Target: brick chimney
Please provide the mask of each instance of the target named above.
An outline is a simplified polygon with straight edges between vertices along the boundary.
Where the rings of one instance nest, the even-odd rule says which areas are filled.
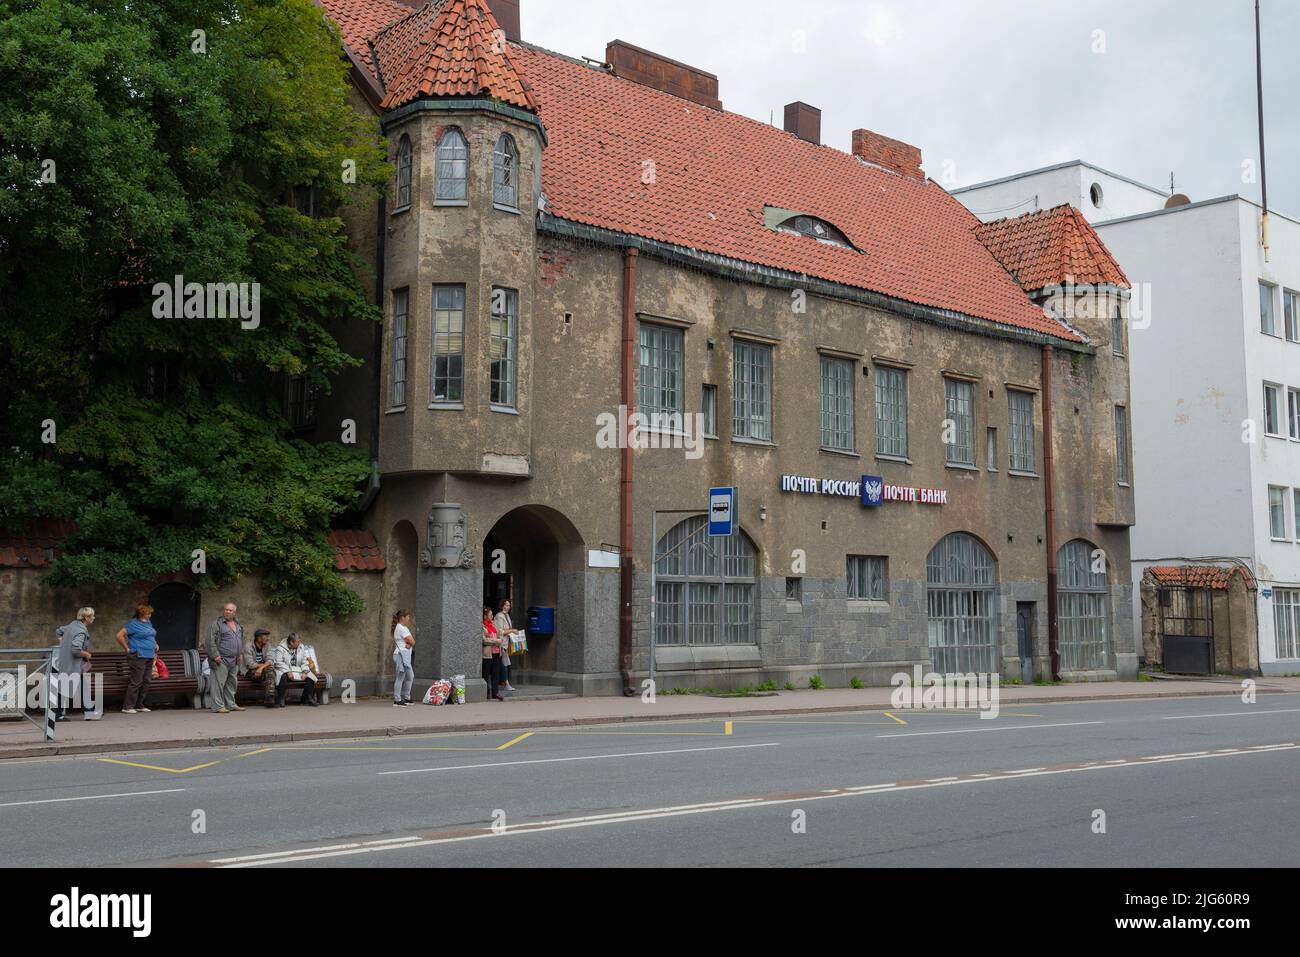
[[[800,101],[785,105],[784,122],[785,131],[813,144],[820,145],[821,121],[821,110]]]
[[[913,179],[924,180],[925,176],[921,169],[922,154],[919,148],[865,129],[858,129],[852,133],[852,151],[853,155],[868,163],[891,170]]]
[[[615,75],[661,91],[675,95],[713,109],[721,109],[722,105],[718,97],[718,79],[715,75],[619,40],[613,40],[607,46],[605,59]]]

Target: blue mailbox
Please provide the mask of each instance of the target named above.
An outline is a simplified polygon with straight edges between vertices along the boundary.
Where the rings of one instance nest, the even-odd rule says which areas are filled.
[[[555,632],[555,608],[531,607],[528,610],[528,631],[530,635],[545,636],[553,636]]]

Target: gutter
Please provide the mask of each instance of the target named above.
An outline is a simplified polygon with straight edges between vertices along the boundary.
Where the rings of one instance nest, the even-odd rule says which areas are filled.
[[[563,238],[623,249],[632,248],[663,261],[720,275],[730,279],[787,290],[795,288],[829,299],[869,306],[891,312],[906,318],[949,329],[1004,340],[1042,345],[1090,356],[1097,352],[1089,345],[1030,330],[1013,329],[987,320],[957,312],[919,305],[878,293],[698,250],[543,215],[538,222],[538,232]]]
[[[619,657],[624,696],[633,696],[635,692],[632,675],[633,595],[633,483],[634,460],[631,441],[623,441],[621,455],[620,516],[621,538]],[[621,401],[625,418],[622,424],[625,437],[629,437],[632,429],[631,416],[633,407],[633,376],[636,342],[636,292],[638,249],[629,245],[624,251],[621,375]],[[653,552],[649,561],[654,561]]]
[[[1047,557],[1048,640],[1052,681],[1060,681],[1061,663],[1059,644],[1059,627],[1057,602],[1058,584],[1054,492],[1054,448],[1052,374],[1054,351],[1051,345],[1044,345],[1042,352],[1042,378],[1044,445],[1045,533]]]

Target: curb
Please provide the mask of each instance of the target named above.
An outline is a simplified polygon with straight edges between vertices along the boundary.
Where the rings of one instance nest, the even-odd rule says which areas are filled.
[[[857,704],[819,707],[806,705],[756,710],[742,708],[723,711],[687,712],[671,714],[624,715],[545,719],[522,723],[517,721],[485,721],[451,727],[439,726],[340,729],[328,731],[272,732],[185,739],[161,739],[131,742],[103,742],[79,744],[37,744],[0,750],[0,761],[36,757],[96,754],[116,754],[142,751],[193,750],[258,744],[267,745],[360,738],[403,737],[437,734],[456,734],[604,725],[626,723],[661,723],[760,716],[805,715],[897,711],[888,704]],[[1109,701],[1119,702],[1160,700],[1174,698],[1214,698],[1237,695],[1238,691],[1174,691],[1151,695],[1115,695],[1033,696],[1003,695],[999,706]],[[1257,688],[1260,695],[1297,693],[1283,688]]]

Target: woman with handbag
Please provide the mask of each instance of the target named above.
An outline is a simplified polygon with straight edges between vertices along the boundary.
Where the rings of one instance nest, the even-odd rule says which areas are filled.
[[[502,669],[500,683],[503,690],[511,692],[517,691],[510,682],[510,663],[509,652],[511,639],[522,632],[514,628],[510,615],[512,604],[509,599],[505,599],[500,603],[498,613],[495,617],[494,622],[495,628],[503,643],[501,663]]]
[[[91,638],[88,628],[95,620],[95,610],[90,607],[82,607],[73,622],[55,630],[60,639],[56,661],[60,677],[57,683],[57,706],[53,709],[57,721],[65,720],[65,699],[73,705],[80,699],[86,720],[96,720],[103,715],[96,703],[92,703],[92,683],[89,677],[82,678],[91,672]]]
[[[157,652],[157,633],[150,620],[154,610],[149,604],[139,604],[136,609],[135,615],[116,635],[117,642],[129,656],[130,677],[122,710],[123,714],[149,713],[151,709],[144,707],[150,684],[155,672]]]
[[[483,612],[481,640],[482,644],[482,675],[487,685],[489,700],[505,701],[499,689],[500,662],[502,651],[502,640],[497,631],[490,608],[484,607]]]

